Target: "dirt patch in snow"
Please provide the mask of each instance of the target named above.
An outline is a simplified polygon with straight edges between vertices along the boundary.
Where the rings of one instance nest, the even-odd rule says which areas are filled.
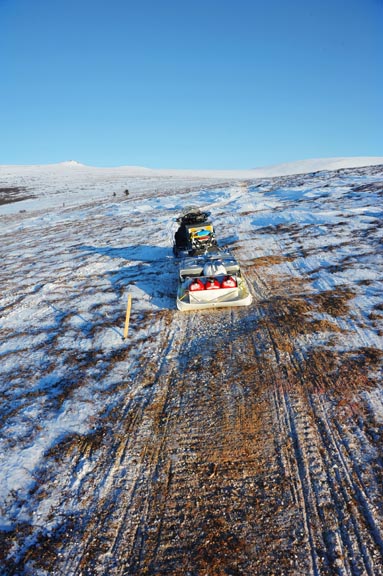
[[[35,195],[28,193],[26,188],[18,187],[10,187],[6,188],[0,188],[0,205],[3,205],[30,199],[35,197]]]

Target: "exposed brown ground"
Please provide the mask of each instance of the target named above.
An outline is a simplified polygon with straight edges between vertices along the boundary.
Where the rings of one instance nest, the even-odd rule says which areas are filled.
[[[29,497],[33,511],[39,502],[45,514],[42,527],[36,518],[16,522],[11,530],[0,530],[0,576],[48,575],[83,576],[167,575],[206,576],[299,575],[306,576],[383,575],[383,420],[373,403],[374,393],[381,393],[381,350],[366,346],[343,353],[338,344],[348,338],[342,320],[349,318],[354,291],[347,285],[314,293],[309,278],[318,272],[312,269],[298,277],[273,273],[272,266],[292,263],[312,250],[335,251],[334,245],[299,248],[300,229],[298,225],[265,227],[263,231],[290,234],[294,241],[280,254],[253,257],[251,244],[247,256],[237,243],[237,253],[255,297],[250,308],[183,314],[170,309],[132,314],[131,323],[151,345],[134,360],[142,341],[136,337],[132,346],[101,354],[67,345],[56,350],[57,341],[71,328],[70,319],[78,315],[76,305],[68,306],[72,294],[105,287],[96,270],[91,278],[81,277],[82,260],[68,259],[74,271],[68,274],[67,256],[73,247],[59,241],[67,236],[67,223],[56,225],[41,247],[42,264],[36,288],[36,274],[27,267],[22,279],[27,296],[51,280],[50,260],[55,261],[55,291],[48,302],[57,317],[55,325],[49,321],[51,357],[39,367],[42,377],[63,358],[66,378],[45,402],[58,410],[70,395],[86,386],[96,363],[101,365],[97,374],[106,377],[114,369],[125,370],[117,384],[104,390],[105,413],[91,417],[92,434],[66,436],[44,456],[44,465],[37,469]],[[2,419],[10,419],[42,393],[33,387],[19,393],[22,401],[7,404],[7,392],[4,388]],[[97,320],[103,329],[119,325],[119,303]],[[41,229],[30,229],[27,238],[21,230],[17,245],[27,252],[31,242],[41,243]],[[16,291],[22,260],[18,260],[6,278],[9,293]],[[92,220],[90,246],[103,232],[105,220]],[[112,252],[121,227],[121,220],[108,222]],[[71,234],[71,245],[82,244],[81,226],[91,226],[78,220]],[[111,275],[110,292],[126,289],[117,269]],[[383,304],[375,304],[369,319],[380,329]],[[22,296],[7,300],[4,310],[27,306]],[[24,364],[14,376],[16,382],[31,379],[30,369]],[[9,496],[12,506],[29,507],[16,493]],[[346,257],[335,265],[350,268],[354,262]],[[373,244],[377,257],[382,252],[380,239]],[[99,326],[84,324],[90,337]],[[48,346],[45,339],[33,351]],[[111,402],[119,393],[120,403]],[[77,282],[65,281],[66,274]]]
[[[33,198],[35,195],[28,193],[26,189],[22,187],[0,187],[0,205],[8,204],[10,203],[17,202],[28,199]]]
[[[335,317],[347,312],[348,291],[308,297],[301,282],[289,284],[277,278],[256,278],[249,267],[248,277],[253,286],[262,285],[251,308],[182,314],[167,311],[151,314],[147,322],[162,322],[162,337],[156,362],[144,358],[134,381],[127,377],[120,390],[126,389],[125,402],[110,414],[105,397],[105,414],[95,435],[71,437],[50,453],[53,471],[58,462],[68,467],[70,478],[88,462],[92,468],[79,484],[77,496],[83,510],[80,515],[65,515],[60,530],[31,548],[23,560],[50,574],[103,575],[282,575],[383,574],[382,424],[376,420],[365,395],[374,385],[371,371],[379,365],[381,352],[370,348],[343,355],[326,346],[304,351],[297,338],[321,330],[339,333]],[[334,315],[334,323],[313,321],[305,314],[314,308]],[[40,498],[54,489],[55,475],[41,479]]]

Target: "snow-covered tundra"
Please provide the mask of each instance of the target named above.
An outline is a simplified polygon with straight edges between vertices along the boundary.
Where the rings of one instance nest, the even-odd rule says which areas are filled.
[[[49,166],[0,166],[1,274],[0,564],[2,575],[178,575],[374,575],[383,574],[383,400],[382,388],[383,320],[383,158],[325,160],[244,172],[155,171],[137,168],[95,169],[72,162]],[[220,246],[230,249],[240,263],[254,298],[250,307],[182,313],[176,310],[177,263],[171,253],[177,215],[188,205],[210,210]],[[122,339],[128,293],[133,297],[128,339]]]

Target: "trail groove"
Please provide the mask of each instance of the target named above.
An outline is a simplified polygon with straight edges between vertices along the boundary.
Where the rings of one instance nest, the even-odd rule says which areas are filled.
[[[98,462],[97,477],[102,483],[102,498],[98,497],[95,514],[88,519],[80,545],[72,543],[73,561],[56,564],[66,574],[107,574],[112,576],[142,574],[218,574],[305,574],[309,575],[354,574],[380,574],[382,570],[381,525],[371,511],[381,493],[381,485],[365,486],[351,444],[339,418],[338,405],[331,375],[318,375],[318,364],[296,362],[302,352],[295,348],[294,339],[282,321],[273,319],[263,301],[257,301],[251,309],[184,314],[176,313],[163,337],[161,345],[164,354],[155,373],[140,372],[140,378],[150,384],[135,394],[114,418],[114,426],[108,437],[109,448]]]

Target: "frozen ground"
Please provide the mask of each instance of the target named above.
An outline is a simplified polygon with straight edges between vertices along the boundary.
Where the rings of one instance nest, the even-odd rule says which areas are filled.
[[[141,169],[95,169],[69,164],[47,167],[0,167],[1,279],[0,540],[1,575],[224,575],[383,575],[383,404],[382,381],[383,329],[383,165],[268,177],[234,174],[149,173]],[[171,248],[177,214],[189,204],[210,209],[220,244],[231,249],[241,264],[255,299],[250,308],[183,313],[175,309],[177,267]],[[128,340],[122,340],[127,294],[134,299]]]

